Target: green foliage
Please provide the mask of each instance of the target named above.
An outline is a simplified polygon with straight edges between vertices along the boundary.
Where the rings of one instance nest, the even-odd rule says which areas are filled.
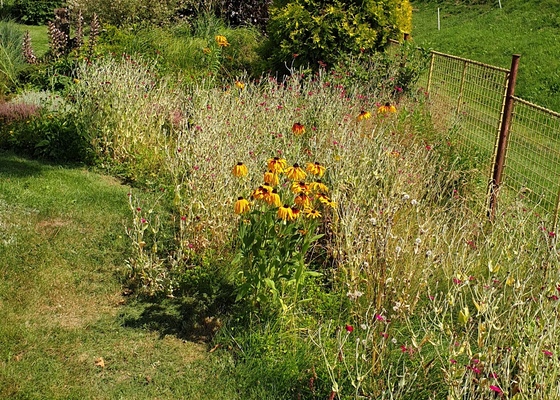
[[[107,25],[101,37],[100,44],[102,51],[120,54],[125,53],[133,55],[141,54],[143,58],[154,60],[158,73],[172,75],[179,74],[188,80],[195,80],[207,78],[211,75],[219,79],[242,75],[246,71],[255,75],[260,75],[260,60],[257,54],[257,50],[260,40],[260,35],[255,28],[229,28],[221,20],[210,14],[205,13],[200,15],[190,24],[182,23],[169,27],[140,26],[129,29],[123,29],[113,25]],[[226,47],[219,47],[215,38],[218,34],[226,37],[230,45]]]
[[[389,47],[386,52],[379,52],[372,55],[360,55],[356,57],[344,56],[333,67],[328,77],[332,84],[353,87],[359,86],[364,92],[368,92],[376,96],[381,101],[393,101],[406,94],[412,93],[421,74],[426,71],[430,53],[418,49],[411,43],[405,42],[401,45]]]
[[[10,21],[0,21],[0,95],[5,94],[14,89],[18,82],[18,74],[26,67],[22,55],[22,49],[23,35],[14,22]]]
[[[273,310],[284,309],[292,305],[291,301],[296,300],[307,277],[320,275],[318,273],[308,270],[306,266],[305,257],[312,244],[322,236],[314,234],[318,223],[309,220],[302,224],[279,220],[276,215],[276,209],[270,208],[266,210],[255,210],[241,220],[239,226],[239,249],[233,263],[239,267],[241,284],[238,289],[237,300],[248,300],[254,305],[258,305],[264,309],[271,305]],[[290,303],[286,304],[287,297],[292,294]]]
[[[372,53],[384,48],[389,38],[397,38],[410,28],[410,5],[407,0],[394,0],[382,2],[376,0],[343,2],[335,1],[330,2],[297,0],[293,1],[276,0],[270,10],[270,19],[268,27],[269,40],[264,54],[270,58],[273,68],[280,70],[283,64],[316,68],[320,65],[332,65],[344,54]]]
[[[74,115],[64,110],[50,110],[45,108],[36,112],[36,114],[23,119],[13,121],[0,129],[0,146],[11,149],[21,154],[61,162],[90,162],[94,159],[88,138],[80,135],[75,124]]]
[[[123,26],[133,24],[163,24],[168,23],[180,16],[182,10],[191,8],[198,4],[198,0],[165,0],[161,1],[141,0],[123,0],[119,1],[107,0],[71,0],[70,4],[73,9],[80,9],[88,20],[95,12],[103,24],[109,24],[117,26]]]
[[[18,20],[19,21],[25,24],[36,25],[41,25],[52,19],[53,19],[53,13],[54,9],[64,6],[65,0],[43,0],[39,1],[35,0],[14,0],[13,12]]]

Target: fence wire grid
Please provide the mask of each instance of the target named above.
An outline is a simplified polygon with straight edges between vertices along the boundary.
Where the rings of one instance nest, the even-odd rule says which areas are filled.
[[[500,126],[505,92],[507,88],[509,74],[508,70],[437,52],[432,52],[427,88],[433,105],[435,109],[446,109],[448,113],[443,113],[443,117],[439,123],[443,123],[445,128],[453,132],[452,142],[460,151],[468,153],[471,158],[480,160],[483,164],[481,170],[485,178],[489,177],[495,152],[496,141]]]
[[[485,180],[490,183],[495,166],[498,140],[502,123],[510,70],[438,52],[432,51],[426,87],[430,97],[431,106],[437,127],[449,132],[458,150],[467,154],[480,165],[479,169]],[[553,224],[557,227],[560,204],[560,114],[513,96],[513,112],[511,116],[503,175],[502,187],[513,190],[518,196],[535,202],[546,212],[554,215]]]
[[[507,155],[504,170],[504,183],[510,188],[538,203],[545,209],[554,211],[555,219],[558,219],[558,211],[560,191],[560,114],[553,112],[514,96],[514,106],[510,128]]]

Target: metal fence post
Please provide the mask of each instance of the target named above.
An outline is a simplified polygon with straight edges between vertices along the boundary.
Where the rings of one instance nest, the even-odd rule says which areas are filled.
[[[489,215],[490,219],[493,220],[497,206],[497,201],[498,191],[502,181],[502,177],[506,155],[508,138],[512,114],[513,112],[515,87],[519,63],[520,55],[515,53],[512,57],[512,61],[509,75],[508,84],[502,117],[502,121],[499,134],[496,156],[493,167],[493,175],[490,184],[490,190]]]

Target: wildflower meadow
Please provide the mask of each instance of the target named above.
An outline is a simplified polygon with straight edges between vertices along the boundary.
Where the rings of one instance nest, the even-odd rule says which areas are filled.
[[[468,154],[460,154],[450,145],[452,132],[436,131],[429,99],[414,81],[422,71],[421,55],[411,46],[346,58],[336,65],[305,68],[286,61],[284,73],[253,76],[241,70],[232,71],[213,64],[226,61],[239,36],[218,24],[210,39],[199,39],[200,59],[219,51],[206,75],[192,79],[160,67],[159,60],[142,54],[102,55],[76,59],[62,91],[55,92],[54,86],[33,106],[20,102],[0,104],[0,120],[7,122],[0,130],[0,144],[8,148],[37,151],[47,157],[52,143],[71,143],[73,151],[98,171],[114,175],[128,188],[122,200],[128,207],[122,230],[127,249],[116,271],[129,298],[164,304],[197,299],[196,320],[211,357],[226,357],[241,382],[236,388],[239,398],[328,399],[552,399],[560,397],[560,354],[558,309],[560,302],[557,235],[550,220],[522,195],[502,200],[497,218],[490,222],[486,215],[486,187],[471,177],[477,174]],[[38,146],[31,143],[44,131]],[[63,139],[52,132],[65,132]]]

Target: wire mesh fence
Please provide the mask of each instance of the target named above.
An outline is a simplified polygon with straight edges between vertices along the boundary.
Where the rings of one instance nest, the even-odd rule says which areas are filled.
[[[543,208],[554,212],[554,219],[558,220],[558,213],[560,190],[560,114],[553,112],[514,96],[514,107],[509,135],[507,154],[504,170],[504,184],[522,195],[540,204]]]
[[[454,144],[460,151],[466,152],[474,159],[484,160],[481,170],[485,177],[489,177],[495,152],[496,140],[500,125],[505,92],[509,75],[509,70],[491,66],[465,59],[436,52],[432,52],[432,56],[428,78],[428,91],[434,107],[441,110],[447,109],[448,113],[443,113],[439,120],[454,132],[453,138]]]
[[[507,96],[508,82],[513,69],[509,70],[446,54],[432,51],[429,71],[426,84],[437,126],[452,134],[452,139],[458,150],[480,163],[479,169],[483,179],[490,183],[494,183],[492,173],[495,172],[500,131],[505,120],[504,107],[508,98],[514,102],[509,131],[501,133],[506,135],[505,160],[501,185],[536,203],[545,211],[553,215],[554,226],[557,226],[560,206],[560,114],[528,102],[514,96]]]

